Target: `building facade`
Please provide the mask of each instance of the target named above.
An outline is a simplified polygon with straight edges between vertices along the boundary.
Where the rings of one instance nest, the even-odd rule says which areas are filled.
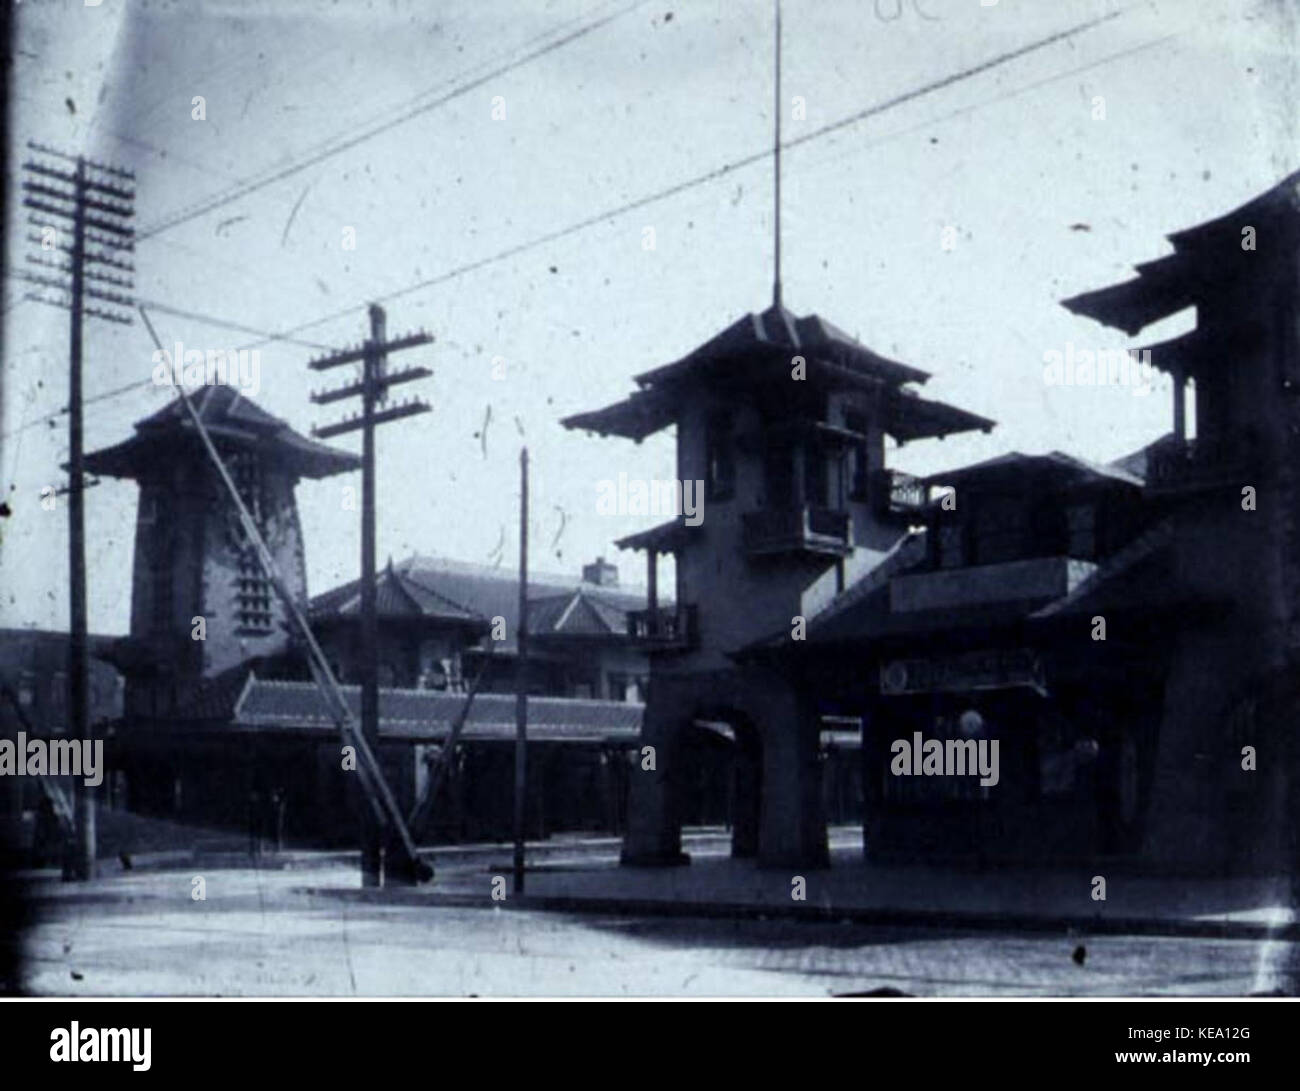
[[[565,425],[637,439],[675,423],[680,477],[705,482],[705,517],[698,527],[679,519],[619,543],[648,552],[651,589],[658,553],[677,557],[677,616],[690,607],[693,621],[658,622],[643,742],[658,749],[659,771],[633,778],[625,863],[677,864],[700,727],[718,721],[731,727],[733,853],[767,865],[809,867],[827,862],[825,792],[819,790],[817,738],[829,722],[858,724],[867,858],[1005,860],[1054,864],[1107,859],[1198,873],[1289,869],[1300,859],[1300,745],[1300,361],[1300,175],[1220,219],[1171,236],[1172,255],[1140,266],[1135,280],[1065,301],[1068,308],[1133,335],[1156,321],[1193,308],[1195,330],[1150,348],[1152,365],[1173,377],[1172,431],[1115,464],[1097,465],[1060,453],[1006,456],[909,483],[883,466],[882,433],[906,440],[990,425],[987,421],[911,393],[922,374],[879,358],[815,318],[797,319],[778,308],[746,318],[683,360],[637,378],[641,389],[622,403],[565,420]],[[995,776],[898,760],[913,747],[949,759],[998,754]]]
[[[116,790],[111,802],[135,812],[248,838],[250,843],[353,844],[363,808],[356,775],[343,766],[340,740],[278,599],[241,529],[237,514],[188,419],[172,406],[138,423],[130,440],[86,456],[87,470],[140,482],[130,633],[96,649],[125,676],[124,694],[108,752]],[[513,689],[516,670],[517,580],[464,565],[414,558],[377,573],[381,670],[379,759],[395,796],[425,840],[504,838],[512,832],[514,699],[493,691]],[[586,582],[529,585],[536,600],[534,671],[529,674],[529,834],[621,828],[646,663],[635,648],[628,615],[645,600],[617,589],[614,567],[599,562]],[[356,580],[308,601],[302,536],[294,492],[296,481],[356,470],[358,459],[303,437],[231,388],[209,385],[192,398],[268,547],[287,590],[304,607],[358,717],[359,597]],[[424,797],[435,758],[441,761],[459,722],[464,733],[444,759],[452,774],[432,806]],[[489,640],[498,608],[505,612],[509,641]],[[467,691],[481,670],[484,684],[471,703]],[[583,699],[617,691],[617,701]]]
[[[377,573],[377,605],[381,647],[381,684],[405,688],[432,688],[464,693],[476,684],[480,692],[514,692],[518,682],[519,575],[511,569],[418,554]],[[530,695],[600,700],[643,702],[650,664],[637,631],[647,603],[643,592],[619,586],[617,567],[600,558],[583,567],[581,580],[554,574],[537,574],[529,579],[529,650],[527,689]],[[359,582],[352,581],[313,598],[309,615],[338,676],[344,681],[359,681]]]
[[[884,436],[904,441],[992,427],[992,422],[915,392],[928,373],[879,356],[817,316],[798,317],[780,305],[746,316],[684,358],[636,378],[640,389],[623,402],[564,420],[566,427],[638,439],[675,424],[678,480],[703,483],[703,519],[691,526],[684,515],[617,544],[646,552],[649,598],[645,635],[653,661],[642,741],[656,751],[656,767],[633,780],[624,860],[631,864],[683,863],[679,833],[699,774],[717,752],[715,724],[724,724],[731,736],[729,797],[734,856],[756,856],[764,866],[821,866],[828,862],[821,719],[812,693],[767,669],[751,669],[734,658],[744,647],[778,632],[790,635],[805,618],[882,560],[894,546],[918,497],[915,484],[884,465]],[[676,558],[675,607],[663,612],[657,602],[657,559],[667,552]]]
[[[1267,868],[1296,858],[1295,829],[1300,812],[1295,725],[1300,704],[1300,327],[1300,173],[1217,220],[1172,234],[1173,254],[1137,266],[1137,278],[1065,301],[1067,308],[1131,335],[1168,316],[1191,311],[1196,327],[1184,336],[1150,346],[1152,364],[1174,379],[1173,435],[1147,450],[1146,497],[1170,528],[1172,570],[1202,600],[1228,599],[1232,610],[1215,626],[1177,627],[1166,634],[1170,654],[1145,848],[1155,858],[1198,866]],[[1195,387],[1195,437],[1188,436],[1187,386]],[[1259,758],[1255,769],[1244,769],[1246,746]]]

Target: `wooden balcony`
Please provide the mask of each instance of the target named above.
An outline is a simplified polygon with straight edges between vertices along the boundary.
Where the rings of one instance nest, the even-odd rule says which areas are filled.
[[[925,480],[897,470],[881,469],[873,475],[869,492],[876,515],[883,519],[916,519],[926,510],[929,500],[929,490]]]
[[[696,647],[698,643],[697,607],[693,604],[682,604],[673,606],[628,612],[628,634],[639,644],[651,649],[677,649],[684,650]]]
[[[845,556],[852,552],[852,531],[848,513],[819,507],[805,506],[791,509],[765,509],[746,513],[743,517],[743,542],[748,556],[784,555],[811,555],[829,557]]]

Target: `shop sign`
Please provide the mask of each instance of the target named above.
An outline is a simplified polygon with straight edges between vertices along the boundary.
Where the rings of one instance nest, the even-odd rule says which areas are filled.
[[[880,690],[883,695],[896,695],[1029,687],[1042,696],[1047,696],[1045,673],[1040,658],[1028,649],[999,649],[939,657],[901,659],[883,662],[880,666]]]

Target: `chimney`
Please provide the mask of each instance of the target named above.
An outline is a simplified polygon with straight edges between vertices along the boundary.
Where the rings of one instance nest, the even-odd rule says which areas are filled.
[[[603,557],[598,557],[594,562],[583,566],[582,575],[582,582],[605,587],[616,587],[618,583],[618,570],[617,566],[606,562]]]

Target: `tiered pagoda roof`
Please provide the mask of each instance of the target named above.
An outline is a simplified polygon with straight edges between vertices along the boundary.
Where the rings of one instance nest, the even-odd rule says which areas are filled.
[[[885,430],[900,442],[979,429],[990,431],[995,422],[944,403],[923,398],[903,384],[926,383],[929,373],[881,356],[817,315],[798,317],[783,306],[774,306],[760,314],[750,313],[679,360],[634,377],[640,389],[624,400],[595,411],[577,414],[561,421],[565,427],[641,440],[675,422],[684,401],[704,386],[738,390],[789,383],[792,357],[801,355],[806,363],[808,383],[832,389],[861,389],[879,395]]]
[[[1061,304],[1071,311],[1133,335],[1151,324],[1219,293],[1224,285],[1242,278],[1243,270],[1257,277],[1280,261],[1293,259],[1300,236],[1300,172],[1293,173],[1272,189],[1219,218],[1168,235],[1174,254],[1136,266],[1137,278],[1067,299]],[[1208,356],[1202,334],[1195,330],[1181,338],[1152,347],[1152,364],[1168,371],[1183,365],[1187,359],[1203,360]],[[1254,228],[1254,249],[1243,249],[1243,231]]]
[[[266,412],[231,385],[210,385],[199,388],[190,398],[214,441],[253,450],[263,455],[267,462],[286,468],[299,477],[321,478],[358,469],[362,461],[356,456],[302,436],[282,420]],[[178,437],[198,438],[196,428],[182,405],[175,401],[135,424],[135,435],[121,443],[85,455],[86,469],[99,475],[137,479],[146,467],[175,457]]]

